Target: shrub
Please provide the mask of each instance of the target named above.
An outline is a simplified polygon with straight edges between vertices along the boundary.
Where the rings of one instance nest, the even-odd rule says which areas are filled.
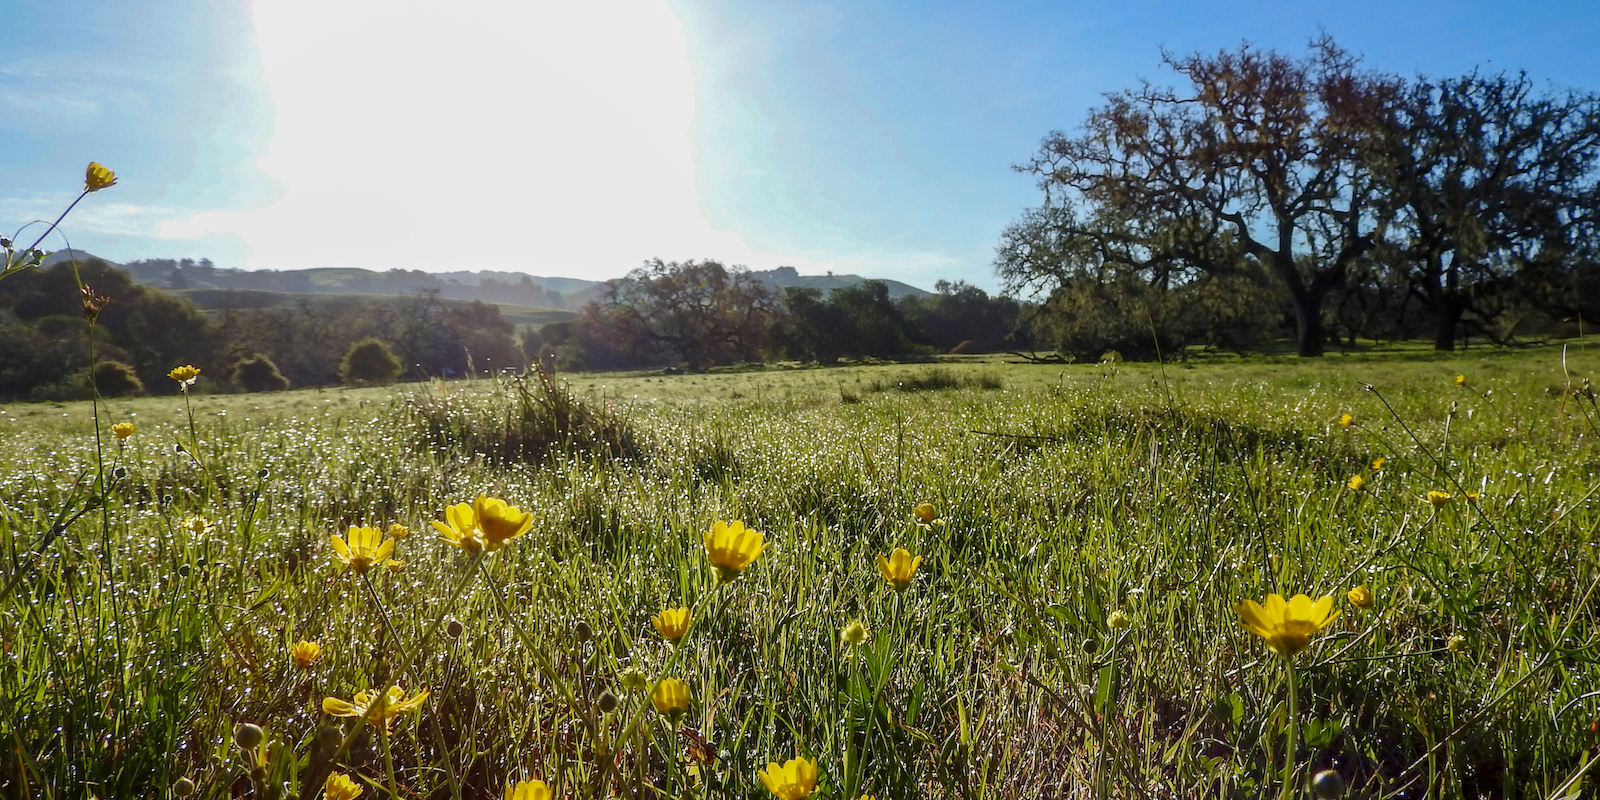
[[[385,343],[373,337],[368,337],[353,344],[344,357],[340,366],[340,375],[342,382],[348,385],[364,384],[385,385],[396,382],[402,368],[402,364]]]
[[[281,374],[276,365],[267,355],[257,353],[236,363],[231,374],[232,381],[247,392],[269,392],[289,389],[289,381]]]
[[[135,396],[144,394],[145,388],[133,367],[120,361],[101,361],[95,367],[93,373],[93,382],[101,397],[122,397]]]

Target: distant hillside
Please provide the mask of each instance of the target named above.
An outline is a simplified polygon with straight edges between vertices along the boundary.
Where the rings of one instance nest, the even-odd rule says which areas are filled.
[[[381,272],[357,268],[322,268],[283,271],[269,270],[252,271],[218,268],[207,259],[155,259],[114,265],[128,272],[136,283],[190,294],[195,297],[217,299],[228,291],[286,294],[367,295],[396,296],[436,290],[444,299],[555,309],[576,310],[602,295],[603,283],[583,279],[535,276],[517,272],[488,270],[430,273],[414,270],[392,270]],[[832,290],[862,283],[868,279],[854,275],[804,276],[791,266],[751,273],[775,292],[790,286],[815,288],[825,296]],[[892,299],[931,293],[898,281],[884,280]],[[68,259],[67,251],[59,251],[45,258],[46,266]],[[76,251],[79,261],[95,258],[92,254]],[[264,296],[254,301],[268,302]]]

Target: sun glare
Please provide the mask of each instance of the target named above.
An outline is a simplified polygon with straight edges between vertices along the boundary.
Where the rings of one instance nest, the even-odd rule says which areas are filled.
[[[261,168],[284,186],[281,199],[263,209],[208,213],[162,227],[164,238],[187,238],[212,233],[236,233],[254,250],[249,268],[362,267],[513,269],[538,273],[612,277],[654,256],[670,259],[709,257],[760,267],[781,261],[752,251],[737,234],[713,230],[700,210],[689,134],[694,114],[694,87],[683,27],[664,0],[626,0],[606,3],[498,3],[280,2],[255,4],[254,15],[264,74],[276,108],[275,130]],[[809,266],[805,259],[784,258],[781,263]]]

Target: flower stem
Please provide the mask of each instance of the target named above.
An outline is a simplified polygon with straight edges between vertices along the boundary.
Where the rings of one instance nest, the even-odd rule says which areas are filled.
[[[1298,740],[1299,719],[1297,678],[1292,657],[1284,658],[1286,672],[1288,696],[1287,701],[1287,720],[1285,742],[1282,800],[1291,800],[1298,794],[1295,790],[1295,753]]]

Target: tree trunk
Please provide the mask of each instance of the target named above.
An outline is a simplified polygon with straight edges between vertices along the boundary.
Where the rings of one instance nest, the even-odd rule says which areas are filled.
[[[1321,357],[1324,353],[1325,334],[1320,315],[1323,297],[1322,293],[1307,291],[1292,293],[1296,320],[1297,354],[1303,357]]]
[[[1455,351],[1455,343],[1460,320],[1464,310],[1464,305],[1445,294],[1436,306],[1436,317],[1435,348],[1439,351]]]

